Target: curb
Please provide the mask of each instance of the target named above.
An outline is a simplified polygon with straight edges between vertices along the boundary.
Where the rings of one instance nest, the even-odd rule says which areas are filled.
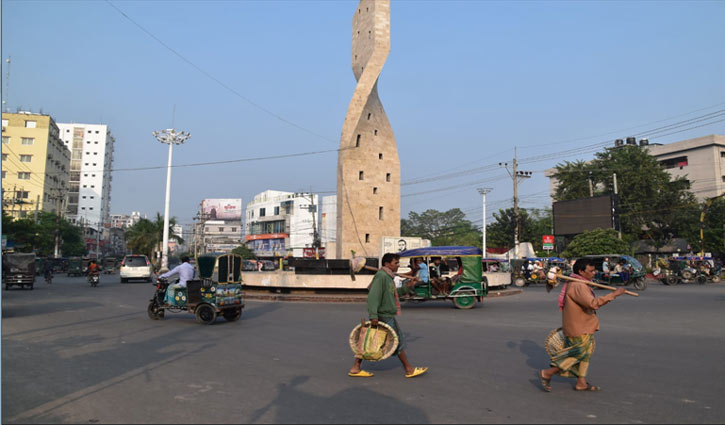
[[[245,300],[264,301],[304,302],[323,303],[323,302],[346,303],[363,303],[367,302],[367,294],[354,293],[352,294],[314,294],[294,293],[288,294],[276,293],[272,293],[262,290],[252,290],[246,289],[245,294]],[[516,295],[523,293],[522,289],[512,289],[508,290],[490,291],[486,298],[495,298]]]

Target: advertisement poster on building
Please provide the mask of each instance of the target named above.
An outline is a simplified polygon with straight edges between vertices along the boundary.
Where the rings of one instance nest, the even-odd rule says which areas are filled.
[[[418,237],[382,237],[381,258],[384,253],[396,253],[407,250],[431,246],[430,240],[425,239]],[[408,267],[408,259],[401,259],[401,267]]]
[[[218,220],[241,221],[242,215],[242,199],[206,199],[202,201],[202,210],[209,220]]]

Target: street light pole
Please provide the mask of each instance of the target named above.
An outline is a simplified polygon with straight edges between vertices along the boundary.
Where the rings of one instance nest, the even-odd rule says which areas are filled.
[[[486,221],[486,194],[493,190],[490,188],[478,188],[478,192],[482,195],[483,204],[482,233],[482,248],[483,258],[487,258],[487,242],[486,238],[487,234]]]
[[[168,250],[169,228],[169,211],[170,202],[171,172],[173,145],[178,144],[182,144],[190,137],[190,133],[186,133],[182,131],[177,133],[175,129],[165,129],[167,130],[154,131],[153,136],[160,142],[169,145],[165,202],[163,237],[161,271],[168,271]]]

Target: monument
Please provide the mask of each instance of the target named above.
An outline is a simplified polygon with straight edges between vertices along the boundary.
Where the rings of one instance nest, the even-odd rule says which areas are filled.
[[[394,135],[378,95],[377,82],[390,50],[390,0],[361,0],[353,15],[352,48],[352,66],[357,85],[348,109],[342,130],[338,163],[337,186],[337,258],[341,259],[355,256],[380,257],[383,237],[400,236],[400,163]]]

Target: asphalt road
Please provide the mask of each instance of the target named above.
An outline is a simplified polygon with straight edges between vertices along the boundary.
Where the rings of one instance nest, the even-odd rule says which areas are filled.
[[[103,275],[99,288],[92,288],[81,278],[57,278],[49,287],[39,278],[35,290],[2,290],[2,423],[365,423],[725,423],[725,372],[723,350],[725,346],[725,284],[666,286],[653,282],[638,298],[624,296],[601,309],[602,326],[590,370],[589,381],[604,388],[600,393],[573,392],[573,381],[555,377],[551,394],[541,391],[536,373],[549,362],[542,345],[547,333],[561,323],[554,292],[547,294],[542,287],[529,287],[520,295],[488,299],[475,310],[461,311],[442,301],[404,306],[400,323],[408,338],[408,354],[414,365],[430,366],[429,374],[406,380],[396,358],[363,366],[376,374],[373,378],[350,378],[345,375],[353,360],[347,341],[350,330],[365,314],[365,304],[265,302],[248,302],[241,320],[230,324],[221,319],[211,327],[198,325],[191,314],[168,314],[164,321],[149,321],[145,309],[154,287],[148,284],[120,284],[117,275]]]

